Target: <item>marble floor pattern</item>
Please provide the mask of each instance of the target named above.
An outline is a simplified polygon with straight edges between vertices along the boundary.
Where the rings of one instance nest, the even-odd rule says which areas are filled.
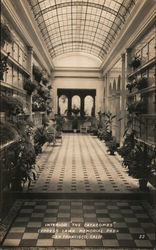
[[[146,201],[112,200],[53,200],[35,200],[26,200],[20,201],[21,203],[20,208],[14,218],[12,224],[2,242],[2,246],[5,249],[10,249],[9,247],[31,247],[41,247],[41,249],[48,249],[48,247],[56,247],[51,249],[79,249],[78,247],[83,247],[80,249],[154,249],[155,243],[155,225],[153,221],[153,209]],[[12,213],[12,219],[14,216]]]
[[[137,181],[128,176],[121,163],[121,159],[119,155],[112,156],[108,154],[104,143],[93,136],[80,134],[64,134],[62,146],[59,141],[54,147],[51,145],[45,145],[43,152],[38,158],[37,163],[37,178],[31,185],[30,189],[25,191],[23,198],[17,199],[6,217],[0,224],[0,249],[49,249],[99,249],[119,249],[123,250],[134,249],[154,249],[156,243],[155,226],[155,206],[144,198],[137,200],[136,198],[130,199],[127,198],[130,193],[135,196],[135,192],[138,192],[138,185]],[[58,198],[56,193],[69,193],[73,198]],[[97,194],[90,198],[76,198],[76,194]],[[108,199],[98,198],[97,193],[109,193]],[[46,198],[46,193],[54,194],[53,198]],[[117,193],[120,194],[124,193],[124,199],[119,199]],[[115,198],[111,198],[111,194],[116,194]],[[44,198],[40,198],[40,194],[44,194]],[[33,192],[35,197],[30,197]]]
[[[62,146],[59,141],[55,146],[49,145],[45,149],[37,163],[39,166],[38,172],[36,180],[32,182],[29,191],[32,192],[39,192],[80,193],[128,193],[135,192],[138,188],[138,181],[128,176],[125,169],[122,165],[120,156],[117,154],[114,156],[109,155],[106,148],[105,144],[96,137],[90,135],[82,134],[69,134],[63,134],[63,141]]]

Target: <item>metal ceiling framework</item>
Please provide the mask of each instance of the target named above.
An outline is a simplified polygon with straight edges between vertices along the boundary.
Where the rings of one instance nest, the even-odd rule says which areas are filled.
[[[115,40],[119,33],[137,0],[80,0],[82,1],[74,0],[28,0],[39,28],[46,43],[52,59],[62,54],[70,52],[84,52],[93,55],[97,57],[102,61],[110,49],[112,44]]]

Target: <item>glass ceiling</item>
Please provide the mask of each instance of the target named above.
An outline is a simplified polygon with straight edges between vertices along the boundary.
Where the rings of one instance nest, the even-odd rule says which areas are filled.
[[[134,5],[137,0],[65,0],[28,0],[30,4],[32,10],[36,21],[39,27],[43,37],[46,43],[51,56],[53,58],[59,55],[69,52],[85,52],[93,55],[97,57],[103,61],[104,58],[121,29],[124,24]]]

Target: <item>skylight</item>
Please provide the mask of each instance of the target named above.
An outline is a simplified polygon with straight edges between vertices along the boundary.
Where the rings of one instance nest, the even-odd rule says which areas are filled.
[[[93,55],[97,57],[102,61],[109,50],[110,50],[112,43],[115,39],[120,31],[132,9],[134,5],[136,0],[80,0],[82,1],[74,0],[28,0],[32,9],[35,19],[39,27],[43,37],[47,45],[49,51],[52,58],[56,57],[59,55],[69,52],[85,52]]]

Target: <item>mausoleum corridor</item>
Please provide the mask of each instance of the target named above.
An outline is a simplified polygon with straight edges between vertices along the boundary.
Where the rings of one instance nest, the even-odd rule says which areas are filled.
[[[149,250],[156,250],[156,0],[1,0],[1,27],[0,88],[0,229],[0,250]]]

